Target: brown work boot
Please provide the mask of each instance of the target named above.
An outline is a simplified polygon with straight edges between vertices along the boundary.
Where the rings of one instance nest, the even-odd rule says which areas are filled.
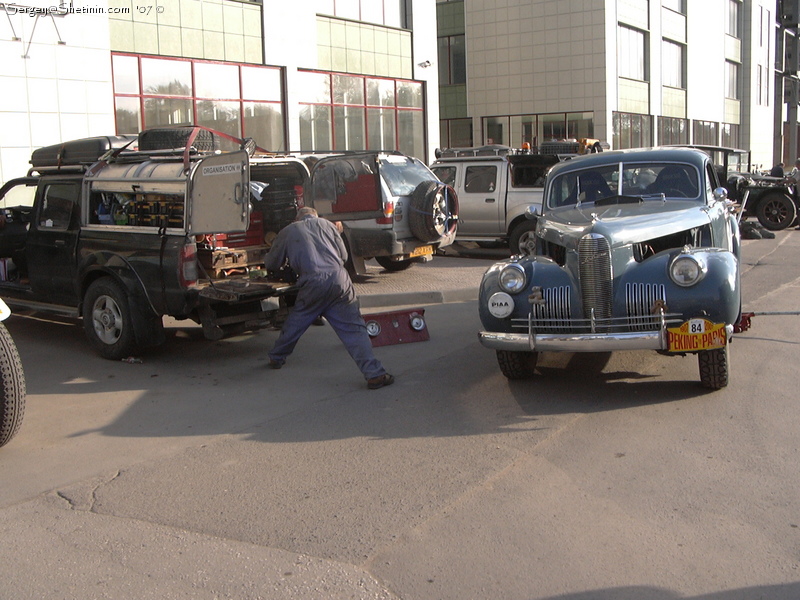
[[[391,374],[385,373],[377,377],[373,378],[367,380],[369,390],[370,389],[378,389],[385,386],[391,385],[394,381],[394,378]]]

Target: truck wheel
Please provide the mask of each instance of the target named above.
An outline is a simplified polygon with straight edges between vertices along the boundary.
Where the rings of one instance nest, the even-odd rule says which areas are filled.
[[[456,227],[458,208],[455,191],[451,187],[436,181],[424,181],[418,185],[412,194],[409,213],[409,226],[415,237],[425,242],[433,242],[454,231]]]
[[[113,360],[119,360],[135,353],[137,348],[127,296],[120,284],[107,277],[94,281],[89,287],[85,296],[83,306],[83,322],[85,331],[90,341],[97,351],[105,358]]]
[[[538,353],[531,352],[496,350],[497,360],[500,367],[501,371],[506,378],[511,380],[526,379],[533,377],[535,373],[535,369],[538,359]]]
[[[792,224],[796,217],[796,208],[793,200],[784,194],[774,192],[765,195],[759,202],[756,209],[756,215],[759,222],[763,227],[769,230],[781,230],[786,228]]]
[[[401,260],[395,260],[386,256],[375,257],[376,262],[387,271],[394,272],[402,271],[408,269],[413,263],[413,261],[409,259]]]
[[[698,353],[698,360],[700,379],[703,386],[707,388],[717,390],[727,386],[729,379],[729,356],[728,345],[722,348],[702,351]]]
[[[512,230],[509,239],[509,248],[513,254],[519,254],[528,256],[535,254],[536,244],[535,232],[536,226],[536,221],[526,220],[517,224]]]
[[[10,441],[18,431],[23,420],[26,396],[26,384],[22,364],[15,344],[4,324],[0,323],[0,446],[4,445]]]

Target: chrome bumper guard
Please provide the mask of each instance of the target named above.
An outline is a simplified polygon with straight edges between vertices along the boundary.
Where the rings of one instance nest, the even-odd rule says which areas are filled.
[[[665,324],[659,331],[610,333],[558,334],[544,334],[512,333],[480,331],[478,335],[481,344],[486,347],[498,350],[536,352],[552,351],[557,352],[605,352],[631,350],[668,350],[668,338]],[[729,340],[733,332],[733,327],[727,324],[726,329]]]
[[[558,334],[545,334],[509,333],[481,331],[478,337],[483,346],[499,350],[520,351],[538,351],[601,352],[650,349],[655,350],[665,350],[667,346],[667,340],[666,331],[620,333]]]

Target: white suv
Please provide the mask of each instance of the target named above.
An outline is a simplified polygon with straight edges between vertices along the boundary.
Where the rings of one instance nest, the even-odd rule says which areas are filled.
[[[374,258],[387,271],[405,270],[414,262],[430,260],[437,249],[452,244],[455,238],[458,215],[458,201],[453,188],[439,181],[426,165],[417,159],[400,153],[380,152],[357,152],[303,157],[312,172],[305,203],[317,209],[319,215],[343,223],[343,233],[352,261],[352,268],[356,274],[366,274],[365,259]]]

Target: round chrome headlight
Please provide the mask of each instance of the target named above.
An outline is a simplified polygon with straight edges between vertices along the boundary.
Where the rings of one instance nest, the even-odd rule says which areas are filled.
[[[514,263],[506,266],[500,273],[498,279],[499,286],[505,291],[512,294],[518,293],[524,289],[526,284],[526,276],[523,267],[518,264]]]
[[[694,255],[685,254],[681,254],[670,264],[669,273],[672,281],[678,285],[684,287],[690,287],[702,280],[706,272],[706,266],[704,262]]]

